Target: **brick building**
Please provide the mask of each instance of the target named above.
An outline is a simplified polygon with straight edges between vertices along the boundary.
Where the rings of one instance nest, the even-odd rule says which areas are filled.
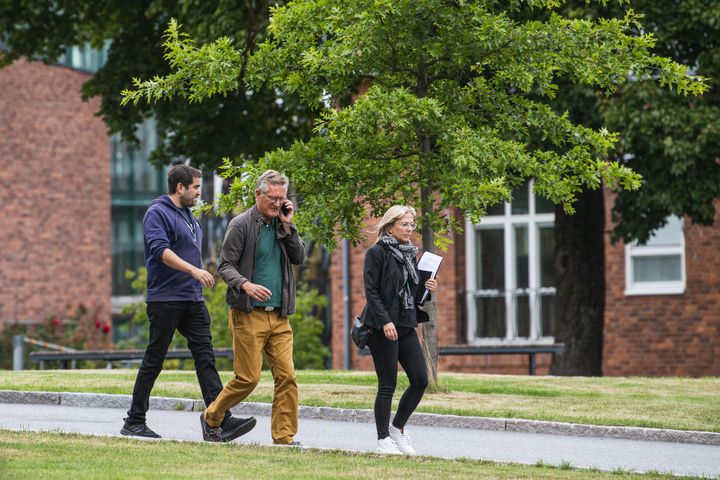
[[[671,217],[667,226],[657,232],[645,246],[612,244],[606,236],[606,298],[603,345],[603,374],[614,376],[637,375],[685,375],[689,376],[720,375],[720,256],[716,252],[720,239],[720,229],[693,225]],[[439,345],[475,344],[482,345],[513,345],[554,343],[551,333],[554,314],[553,232],[554,218],[552,206],[535,197],[529,185],[514,194],[514,203],[494,207],[479,225],[465,224],[466,235],[455,235],[452,245],[445,254],[440,271],[441,289],[437,298]],[[333,312],[333,368],[343,368],[347,359],[355,369],[372,369],[372,360],[352,347],[350,358],[346,358],[346,340],[344,324],[343,246],[333,254],[330,274]],[[440,371],[527,374],[528,360],[526,355],[501,355],[497,356],[440,356]],[[371,241],[349,250],[349,297],[353,314],[359,313],[364,305],[362,272],[364,257]],[[538,373],[548,373],[550,355],[538,355]],[[606,196],[608,226],[612,195]],[[368,223],[371,227],[378,219],[371,219]]]
[[[95,114],[99,106],[98,101],[82,102],[79,89],[90,75],[67,67],[20,60],[0,71],[0,181],[4,187],[4,198],[0,221],[0,230],[3,234],[3,246],[0,250],[0,323],[34,323],[65,312],[68,306],[73,307],[81,303],[99,311],[102,316],[109,319],[111,305],[109,141],[104,123]]]
[[[643,248],[606,243],[606,290],[603,365],[603,375],[686,376],[720,376],[720,254],[718,250],[720,239],[720,202],[716,201],[715,227],[704,227],[674,219]],[[665,269],[664,281],[636,282],[645,279],[642,262],[649,268]],[[657,261],[664,256],[664,266]],[[641,272],[636,272],[639,259]]]

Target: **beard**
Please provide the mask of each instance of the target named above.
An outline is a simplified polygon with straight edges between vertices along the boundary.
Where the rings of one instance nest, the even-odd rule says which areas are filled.
[[[187,196],[181,196],[180,198],[180,202],[183,208],[184,207],[191,207],[195,205],[197,201],[198,197],[194,195],[189,195]]]

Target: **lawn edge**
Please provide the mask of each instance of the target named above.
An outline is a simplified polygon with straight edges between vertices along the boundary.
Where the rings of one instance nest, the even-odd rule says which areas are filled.
[[[637,427],[589,425],[585,424],[532,420],[434,414],[415,412],[409,421],[409,425],[415,425],[484,430],[604,438],[696,444],[720,446],[720,433]],[[113,408],[126,409],[130,407],[131,395],[69,392],[57,392],[0,390],[0,403],[57,405],[94,408]],[[370,423],[374,421],[373,411],[368,409],[351,409],[331,407],[299,406],[299,418],[364,423]],[[201,400],[166,397],[150,397],[150,408],[160,410],[202,411],[205,403]],[[235,415],[247,415],[270,416],[272,405],[267,403],[253,402],[243,402],[231,410]]]

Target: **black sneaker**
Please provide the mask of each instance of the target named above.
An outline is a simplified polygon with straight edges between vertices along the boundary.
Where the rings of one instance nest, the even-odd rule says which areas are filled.
[[[145,423],[137,424],[129,424],[125,421],[124,425],[120,432],[122,435],[131,436],[136,436],[148,438],[161,438],[161,436],[149,428],[147,426]]]
[[[204,440],[210,442],[223,442],[221,435],[223,431],[222,427],[213,427],[207,424],[205,420],[205,413],[203,412],[200,417],[200,419],[203,437]]]
[[[256,419],[253,417],[244,418],[226,417],[221,425],[222,430],[220,435],[223,442],[229,442],[251,431],[256,426]]]

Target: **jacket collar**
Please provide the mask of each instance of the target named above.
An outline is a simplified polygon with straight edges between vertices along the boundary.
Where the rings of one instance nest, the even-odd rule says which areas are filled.
[[[256,204],[251,208],[251,212],[250,214],[253,221],[253,222],[258,223],[261,221],[264,221],[264,218],[260,212]]]

